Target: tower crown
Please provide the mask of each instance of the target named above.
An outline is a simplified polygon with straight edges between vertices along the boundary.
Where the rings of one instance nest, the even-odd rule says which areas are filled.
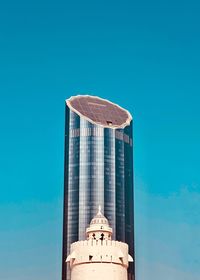
[[[101,207],[99,205],[99,209],[97,213],[93,218],[90,223],[90,226],[86,229],[87,239],[104,240],[111,240],[112,233],[112,229],[109,225],[109,223],[105,216],[103,215],[101,211]]]
[[[91,123],[105,127],[114,128],[112,129],[119,128],[123,128],[130,125],[132,118],[129,112],[118,105],[111,102],[105,99],[100,98],[96,96],[84,95],[79,95],[77,96],[73,96],[65,101],[69,108],[81,117],[87,120]]]

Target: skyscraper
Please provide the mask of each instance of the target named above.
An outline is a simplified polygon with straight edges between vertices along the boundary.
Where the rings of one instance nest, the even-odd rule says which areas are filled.
[[[129,246],[129,252],[134,257],[134,240],[133,217],[133,151],[132,128],[132,118],[129,112],[123,109],[117,105],[101,98],[87,95],[82,95],[69,98],[66,102],[65,151],[65,171],[64,194],[63,244],[62,280],[69,280],[69,271],[66,267],[66,259],[70,249],[70,244],[76,241],[85,239],[85,230],[100,204],[105,215],[109,219],[113,232],[113,238],[119,241],[126,242]],[[129,267],[128,279],[134,279],[134,268],[133,265]]]

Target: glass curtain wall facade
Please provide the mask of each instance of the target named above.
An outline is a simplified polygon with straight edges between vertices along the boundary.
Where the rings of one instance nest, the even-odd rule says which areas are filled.
[[[101,205],[102,211],[108,219],[110,224],[113,229],[113,239],[125,242],[129,245],[129,251],[130,255],[134,256],[133,190],[133,151],[132,128],[132,120],[123,128],[105,127],[90,121],[73,110],[66,104],[65,149],[65,171],[64,194],[63,244],[62,280],[70,280],[70,272],[65,261],[69,252],[70,244],[76,241],[85,239],[85,229],[94,215],[95,215],[99,205]],[[134,266],[130,266],[128,276],[128,280],[134,280]]]

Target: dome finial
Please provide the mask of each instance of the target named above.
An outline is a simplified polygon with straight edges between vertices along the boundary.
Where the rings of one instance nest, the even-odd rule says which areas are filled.
[[[99,205],[98,210],[98,215],[102,214],[101,211],[101,205]]]

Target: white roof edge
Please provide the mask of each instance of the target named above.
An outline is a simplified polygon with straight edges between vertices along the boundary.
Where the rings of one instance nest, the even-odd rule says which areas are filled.
[[[133,260],[132,256],[128,254],[128,262],[133,262]]]
[[[69,255],[66,260],[66,262],[69,262],[71,258],[71,255]]]
[[[108,100],[97,96],[91,95],[82,95],[78,94],[80,95],[72,96],[68,99],[65,100],[65,101],[67,105],[70,109],[81,117],[93,124],[100,126],[104,128],[108,128],[117,129],[121,128],[122,129],[129,125],[130,125],[131,122],[133,118],[132,117],[128,110],[125,109],[120,106],[119,105],[112,102]],[[71,101],[76,98],[79,97],[83,97],[81,96],[89,97],[93,97],[98,99],[101,100],[105,101],[111,104],[116,106],[127,113],[128,115],[127,121],[122,124],[123,125],[117,126],[107,126],[96,122],[87,117],[82,114],[71,105],[70,102]]]

